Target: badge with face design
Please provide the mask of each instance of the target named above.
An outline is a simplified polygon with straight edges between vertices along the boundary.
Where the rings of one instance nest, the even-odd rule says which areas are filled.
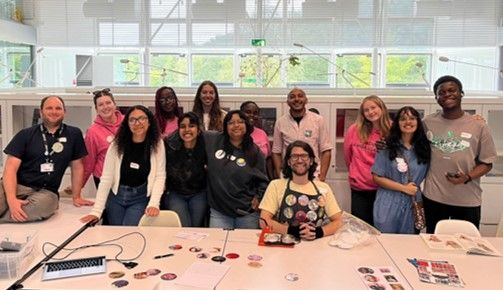
[[[293,206],[297,201],[296,197],[294,196],[296,195],[290,194],[288,195],[287,195],[285,199],[285,203],[289,206]]]
[[[288,207],[283,210],[283,214],[287,219],[291,219],[293,216],[293,212],[292,208]]]
[[[310,201],[309,199],[308,206],[311,211],[314,211],[318,209],[319,205],[318,206],[318,201],[315,199],[311,199]]]
[[[302,206],[307,206],[309,201],[309,198],[305,195],[301,195],[298,199],[298,203]]]

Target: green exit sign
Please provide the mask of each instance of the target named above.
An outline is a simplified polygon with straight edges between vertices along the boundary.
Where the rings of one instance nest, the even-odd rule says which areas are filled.
[[[266,40],[264,39],[252,39],[251,41],[251,45],[254,46],[258,47],[262,47],[266,46]]]

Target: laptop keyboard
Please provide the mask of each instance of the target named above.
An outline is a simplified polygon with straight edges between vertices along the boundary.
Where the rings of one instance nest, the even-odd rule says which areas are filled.
[[[98,257],[85,258],[45,263],[43,270],[42,280],[48,280],[64,278],[80,276],[104,273],[106,272],[106,256],[100,256]]]

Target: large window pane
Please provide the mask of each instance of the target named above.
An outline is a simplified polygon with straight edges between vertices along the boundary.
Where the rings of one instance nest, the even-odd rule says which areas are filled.
[[[281,62],[280,55],[268,54],[262,54],[260,60],[256,54],[241,54],[240,71],[240,87],[281,87]]]
[[[151,34],[149,39],[152,46],[183,46],[187,45],[186,36],[186,25],[183,23],[152,23],[151,26]]]
[[[141,81],[142,77],[140,70],[139,58],[138,54],[121,54],[103,53],[99,55],[104,55],[113,56],[113,64],[114,84],[119,86],[126,85],[138,85],[143,82]]]
[[[372,69],[372,59],[370,54],[338,54],[336,59],[336,63],[338,67],[336,75],[336,88],[366,88],[371,87],[372,77],[374,73]]]
[[[318,56],[314,55],[299,55],[298,58],[298,65],[292,58],[291,62],[289,58],[287,69],[287,86],[302,86],[329,87],[329,70],[328,72],[329,63],[325,60]],[[327,55],[323,56],[328,59],[331,56]]]
[[[139,23],[115,23],[103,22],[99,24],[99,44],[106,46],[120,46],[118,45],[127,46],[134,46],[139,45]]]
[[[187,69],[187,59],[185,55],[175,54],[152,54],[151,60],[150,77],[150,85],[156,87],[162,86],[164,85],[169,86],[173,86],[184,87],[188,85],[188,76],[186,75]]]
[[[386,87],[430,87],[429,75],[431,59],[431,55],[427,54],[388,54],[386,58]]]
[[[180,0],[150,0],[150,17],[156,19],[173,19],[186,18],[186,1]]]
[[[8,88],[16,86],[16,85],[26,87],[35,86],[35,80],[30,67],[31,57],[30,46],[26,45],[23,45],[0,41],[0,88]],[[17,84],[22,80],[25,75],[26,75],[24,82]]]
[[[232,45],[234,42],[234,24],[218,23],[194,23],[192,26],[192,39],[193,45],[198,46],[221,46]]]
[[[192,85],[195,86],[199,85],[202,81],[206,80],[210,80],[219,85],[226,86],[232,86],[234,82],[233,77],[233,55],[216,55],[202,54],[200,55],[192,55],[192,59],[193,77]]]

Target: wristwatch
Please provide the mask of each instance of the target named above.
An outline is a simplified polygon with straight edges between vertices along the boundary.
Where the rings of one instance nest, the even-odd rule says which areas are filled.
[[[465,174],[469,177],[468,178],[465,182],[464,180],[464,184],[466,184],[472,181],[472,177],[468,174]]]

